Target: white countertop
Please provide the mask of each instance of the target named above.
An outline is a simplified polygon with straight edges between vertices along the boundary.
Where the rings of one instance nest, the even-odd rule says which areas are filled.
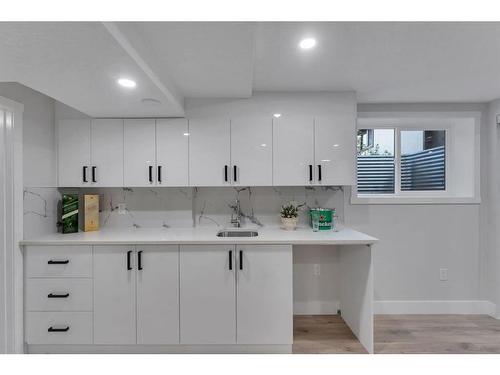
[[[63,234],[57,233],[37,238],[20,241],[20,245],[62,245],[137,244],[218,244],[222,243],[245,244],[281,244],[304,245],[370,245],[376,243],[378,239],[349,228],[343,228],[338,231],[325,231],[313,232],[311,228],[301,227],[294,231],[286,231],[277,227],[270,227],[258,228],[259,235],[255,237],[239,237],[223,238],[215,236],[221,228],[207,227],[198,227],[196,228],[164,228],[156,229],[150,228],[128,229],[105,229],[94,232],[82,232],[71,234]],[[254,230],[256,228],[242,228]],[[234,230],[232,227],[227,230]]]

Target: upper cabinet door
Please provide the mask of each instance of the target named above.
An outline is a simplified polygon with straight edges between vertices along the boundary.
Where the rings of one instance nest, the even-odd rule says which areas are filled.
[[[90,120],[66,120],[58,122],[58,174],[59,186],[64,187],[71,187],[90,186],[91,177],[90,174],[90,154],[91,150],[90,141]]]
[[[156,121],[156,161],[157,165],[156,176],[156,182],[158,186],[188,186],[188,137],[189,133],[188,126],[188,121],[185,119],[162,119]]]
[[[273,184],[277,186],[302,186],[312,184],[314,180],[314,146],[313,117],[288,117],[284,114],[282,118],[273,119],[273,172],[274,170]]]
[[[156,155],[155,146],[155,119],[132,119],[124,121],[124,187],[135,187],[154,186],[156,179],[156,166],[155,159]]]
[[[328,185],[354,185],[356,180],[356,145],[355,122],[354,114],[339,114],[326,117],[315,117],[315,167],[316,175],[315,184]]]
[[[231,120],[231,176],[233,185],[252,186],[268,186],[272,185],[272,141],[273,137],[272,130],[272,119],[269,117],[255,117],[253,118],[237,118]]]
[[[91,136],[91,159],[90,176],[91,186],[106,187],[118,187],[123,186],[123,120],[119,119],[98,119],[92,121]]]
[[[195,119],[189,121],[189,162],[190,186],[228,186],[231,182],[230,159],[230,121],[222,119]]]

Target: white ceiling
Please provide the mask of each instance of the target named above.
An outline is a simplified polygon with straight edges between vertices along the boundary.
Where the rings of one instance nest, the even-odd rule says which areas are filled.
[[[355,90],[360,102],[481,102],[500,98],[500,23],[226,23],[222,22],[202,23],[156,22],[94,23],[0,23],[0,81],[16,81],[46,94],[91,116],[183,116],[183,98],[190,97],[250,97],[253,91],[322,91]],[[303,36],[314,36],[318,42],[316,49],[302,52],[296,46]],[[119,76],[126,76],[138,81],[137,89],[125,90],[114,83]],[[144,105],[141,98],[155,98],[161,102],[158,106]]]
[[[257,35],[254,83],[254,89],[263,91],[274,90],[294,91],[301,90],[356,90],[359,102],[481,102],[500,97],[500,23],[380,23],[276,23],[260,24]],[[305,35],[315,36],[317,40],[317,48],[304,52],[296,48],[297,43]]]

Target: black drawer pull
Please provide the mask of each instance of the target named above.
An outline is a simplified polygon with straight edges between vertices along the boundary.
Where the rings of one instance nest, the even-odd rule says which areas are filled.
[[[239,269],[242,270],[243,270],[243,252],[241,249],[239,252]]]
[[[96,168],[97,168],[96,166],[92,166],[92,181],[93,183],[97,182],[96,179]]]
[[[55,328],[51,326],[51,327],[48,328],[48,332],[65,332],[69,331],[70,327],[68,326],[67,326],[64,328]]]
[[[127,251],[127,270],[132,270],[131,263],[131,257],[132,251]]]
[[[233,268],[233,257],[232,253],[234,252],[230,251],[229,252],[229,270],[232,270]]]
[[[224,167],[224,181],[227,182],[228,182],[228,167],[226,164]]]
[[[237,182],[237,167],[235,164],[233,167],[233,181],[236,182]]]
[[[87,168],[88,168],[87,166],[83,166],[83,181],[84,183],[88,182],[87,177]]]
[[[309,165],[309,181],[311,182],[313,179],[313,166],[311,165]]]
[[[161,171],[162,173],[162,166],[158,166],[157,171],[157,179],[160,184],[162,181],[162,176]]]
[[[55,294],[51,293],[46,297],[51,298],[68,298],[70,294],[69,293],[63,294]]]
[[[68,264],[69,262],[69,260],[49,260],[47,263],[51,265],[61,265]]]
[[[322,170],[321,165],[318,165],[318,181],[321,181],[322,179]]]
[[[143,269],[142,266],[142,255],[143,251],[138,251],[138,270],[142,270]]]
[[[149,182],[152,183],[153,183],[153,175],[152,177],[153,170],[153,166],[149,166],[148,168],[149,172]]]

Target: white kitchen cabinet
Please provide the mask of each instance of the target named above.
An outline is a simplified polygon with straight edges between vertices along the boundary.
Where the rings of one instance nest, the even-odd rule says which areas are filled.
[[[236,344],[236,317],[235,262],[234,245],[224,245],[181,245],[180,250],[180,340],[181,344]]]
[[[272,164],[272,142],[273,138],[272,125],[272,119],[269,117],[255,117],[237,118],[231,119],[231,180],[233,185],[250,186],[271,186],[273,173]]]
[[[188,156],[188,143],[189,137],[188,120],[180,118],[178,119],[162,119],[156,120],[156,179],[155,181],[158,186],[188,186],[189,169]]]
[[[280,118],[273,119],[273,184],[277,186],[300,186],[309,185],[314,182],[314,144],[313,117],[288,117],[284,115]]]
[[[84,120],[66,120],[58,122],[58,182],[60,187],[75,187],[90,186],[91,142],[90,120],[82,119]]]
[[[137,187],[154,186],[156,179],[156,150],[155,119],[127,119],[124,123],[124,186],[129,187]]]
[[[230,159],[230,121],[222,119],[189,119],[189,180],[191,186],[229,186],[231,182]]]
[[[293,330],[292,255],[291,245],[236,245],[237,257],[237,340],[238,344],[270,344],[291,345],[293,341]]]
[[[134,246],[124,245],[126,246],[94,246],[93,263],[94,285],[93,291],[94,295],[94,344],[136,344],[136,324],[135,271]]]
[[[179,343],[179,273],[178,269],[179,255],[179,245],[137,245],[137,344],[147,344],[154,345]]]
[[[91,155],[90,178],[90,186],[101,187],[119,187],[123,186],[123,173],[124,139],[123,120],[119,119],[98,119],[92,120],[91,133]]]
[[[356,181],[356,150],[355,117],[354,113],[340,113],[335,115],[319,117],[315,117],[314,122],[315,146],[315,184],[324,185],[354,185]]]

